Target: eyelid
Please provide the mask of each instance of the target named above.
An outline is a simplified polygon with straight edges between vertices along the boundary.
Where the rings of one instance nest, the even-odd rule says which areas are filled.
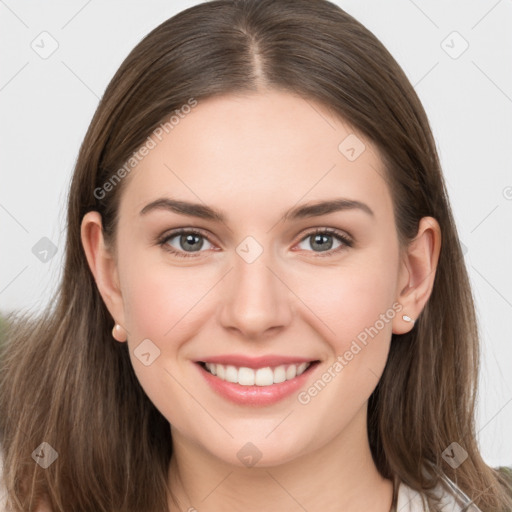
[[[321,234],[326,233],[337,236],[344,239],[348,242],[353,243],[353,238],[346,232],[335,228],[325,227],[318,227],[314,228],[309,228],[301,237],[298,241],[302,241],[306,238],[315,234]]]

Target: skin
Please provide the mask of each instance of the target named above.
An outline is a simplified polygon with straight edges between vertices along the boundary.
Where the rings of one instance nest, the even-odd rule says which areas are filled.
[[[414,325],[402,319],[402,313],[417,319],[431,293],[442,238],[437,221],[429,216],[421,220],[415,240],[403,250],[399,247],[391,198],[379,153],[372,143],[320,105],[285,92],[265,91],[243,96],[227,95],[201,101],[138,165],[123,182],[116,247],[107,247],[102,237],[101,218],[96,211],[84,215],[81,239],[97,286],[113,318],[123,327],[117,339],[128,343],[134,371],[148,396],[171,424],[174,449],[168,479],[184,511],[192,507],[201,511],[372,511],[387,512],[391,506],[392,484],[378,473],[371,456],[366,429],[367,400],[377,384],[386,363],[392,333],[407,333]],[[403,307],[306,406],[298,402],[296,394],[268,407],[253,407],[231,403],[211,390],[199,375],[194,362],[208,356],[233,353],[253,355],[274,354],[301,356],[322,361],[304,390],[346,352],[356,337],[396,304]],[[282,221],[283,212],[298,205],[342,197],[363,202],[373,211],[373,216],[355,208],[315,217]],[[158,209],[141,216],[144,205],[163,197],[203,203],[225,214],[224,223]],[[185,259],[171,254],[156,240],[173,229],[196,227],[205,232],[202,246]],[[353,240],[352,248],[332,237],[332,247],[326,252],[314,245],[314,228],[333,228]],[[247,236],[252,236],[264,250],[254,262],[248,264],[235,250]],[[349,134],[355,134],[367,148],[352,162],[337,147]],[[146,338],[160,349],[160,356],[147,367],[132,352]],[[254,467],[246,467],[236,455],[250,441],[263,455]],[[177,235],[166,243],[189,255]],[[169,499],[169,511],[180,510]]]

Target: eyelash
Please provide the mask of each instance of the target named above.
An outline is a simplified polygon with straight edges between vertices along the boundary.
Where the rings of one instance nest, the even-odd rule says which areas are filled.
[[[342,243],[340,247],[321,252],[317,253],[316,257],[325,257],[332,256],[337,253],[353,246],[353,241],[345,235],[333,228],[316,228],[315,230],[307,233],[300,239],[298,243],[302,242],[308,238],[320,234],[327,234],[332,236]],[[185,234],[193,234],[204,238],[211,242],[206,234],[200,230],[191,228],[188,229],[182,228],[169,233],[168,233],[159,238],[157,242],[163,249],[176,256],[182,258],[197,257],[202,251],[188,253],[176,250],[167,244],[168,241],[177,236]]]

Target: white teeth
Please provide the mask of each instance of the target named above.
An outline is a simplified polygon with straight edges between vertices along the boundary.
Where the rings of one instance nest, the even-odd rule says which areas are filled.
[[[209,363],[205,363],[205,365],[209,372],[213,374],[213,375],[217,375],[216,370],[216,365],[214,364]]]
[[[283,364],[274,369],[274,380],[273,378],[274,383],[280,383],[286,381],[286,368]]]
[[[238,371],[238,383],[241,385],[247,386],[251,386],[255,384],[255,372],[252,368],[241,367]]]
[[[255,384],[259,386],[268,386],[274,384],[274,375],[272,369],[268,367],[259,369],[255,373]]]
[[[225,366],[218,364],[219,365],[214,365],[216,368],[216,376],[223,380],[225,380],[226,369]]]
[[[229,382],[236,383],[238,378],[238,371],[236,367],[232,366],[226,366],[225,376],[225,380]]]
[[[286,379],[289,380],[294,379],[292,378],[296,377],[297,371],[297,367],[294,365],[289,365],[286,371]]]
[[[307,368],[309,365],[309,363],[301,363],[297,368],[297,376],[301,375]]]
[[[274,368],[266,367],[255,370],[251,368],[243,367],[238,368],[234,366],[210,363],[205,363],[206,369],[212,374],[223,380],[233,383],[237,383],[244,386],[268,386],[290,380],[302,374],[312,364],[305,362],[300,364],[282,365]]]

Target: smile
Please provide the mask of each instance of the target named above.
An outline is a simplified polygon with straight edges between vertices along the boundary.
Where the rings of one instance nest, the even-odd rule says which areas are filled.
[[[270,406],[296,393],[305,386],[319,365],[320,360],[308,361],[303,359],[283,361],[282,357],[253,359],[242,358],[238,357],[218,357],[212,358],[208,361],[196,361],[195,366],[203,377],[210,389],[223,398],[238,405],[249,406]]]

